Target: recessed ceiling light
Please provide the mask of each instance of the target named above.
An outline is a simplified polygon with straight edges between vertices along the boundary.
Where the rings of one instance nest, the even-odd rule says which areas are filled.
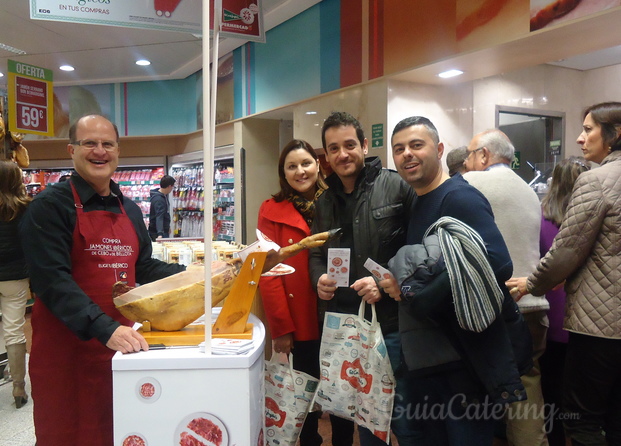
[[[151,62],[145,59],[141,59],[136,61],[136,64],[140,66],[147,66],[151,64]]]
[[[444,78],[449,78],[461,75],[462,73],[463,75],[463,71],[455,69],[451,69],[451,70],[446,71],[438,74],[439,77]]]
[[[75,70],[75,68],[73,66],[69,65],[63,65],[59,67],[60,70],[70,72]]]

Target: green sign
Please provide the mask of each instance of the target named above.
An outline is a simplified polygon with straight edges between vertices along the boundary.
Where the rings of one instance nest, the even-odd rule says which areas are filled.
[[[375,148],[375,149],[383,147],[384,137],[383,124],[373,124],[371,130],[371,148]]]
[[[561,153],[561,141],[559,140],[551,140],[549,146],[551,156],[552,155],[560,155]]]
[[[515,170],[519,170],[521,166],[521,154],[519,151],[515,151],[514,156],[514,158],[511,164],[511,169]]]
[[[372,139],[381,138],[383,138],[384,134],[383,129],[383,124],[373,124],[372,127]]]

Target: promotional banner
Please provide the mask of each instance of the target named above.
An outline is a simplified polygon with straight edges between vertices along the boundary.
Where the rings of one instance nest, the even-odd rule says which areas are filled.
[[[8,59],[8,80],[9,128],[11,132],[26,133],[48,136],[54,136],[53,95],[53,74],[51,70],[14,61]]]
[[[201,13],[201,1],[193,0],[30,0],[30,15],[32,19],[70,22],[139,28],[158,29],[202,34]]]
[[[263,42],[265,41],[263,26],[262,7],[262,0],[222,0],[222,11],[220,23],[222,36],[237,37],[241,35],[247,40]],[[213,18],[213,0],[210,4],[212,15]]]
[[[198,0],[30,0],[30,17],[35,19],[138,28],[157,29],[202,34],[201,12],[202,2]],[[238,37],[242,35],[246,40],[265,41],[263,26],[261,0],[222,0],[222,9],[221,20],[223,36]],[[213,1],[210,1],[210,17],[213,17]],[[209,28],[213,29],[213,18]]]

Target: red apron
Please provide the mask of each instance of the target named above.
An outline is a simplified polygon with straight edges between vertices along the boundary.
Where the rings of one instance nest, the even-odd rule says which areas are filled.
[[[56,318],[38,298],[34,304],[32,318],[33,336],[29,368],[34,404],[34,422],[38,446],[68,446],[72,445],[109,446],[113,445],[112,386],[111,359],[115,352],[101,344],[97,339],[82,341],[57,318]],[[120,203],[122,214],[105,211],[84,212],[83,207],[73,184],[71,184],[77,214],[71,255],[73,279],[88,296],[108,315],[125,325],[131,325],[130,321],[123,317],[113,305],[112,285],[121,279],[130,286],[135,286],[135,264],[138,258],[139,244],[134,226]]]

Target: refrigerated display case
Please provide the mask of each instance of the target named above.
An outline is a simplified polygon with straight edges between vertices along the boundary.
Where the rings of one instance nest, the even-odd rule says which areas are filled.
[[[168,159],[171,166],[170,175],[177,179],[172,194],[171,204],[172,212],[172,221],[171,226],[175,237],[204,237],[204,194],[209,192],[209,187],[204,185],[204,169],[202,151],[175,156]],[[217,153],[214,162],[214,180],[211,190],[213,194],[212,224],[213,228],[213,240],[220,241],[235,241],[235,193],[234,182],[235,172],[232,154],[232,147],[216,148]]]
[[[175,186],[172,192],[171,206],[172,210],[171,228],[174,237],[204,237],[204,182],[203,165],[201,161],[200,163],[190,163],[182,165],[173,165],[170,175],[176,180]]]
[[[233,160],[223,160],[216,165],[214,172],[213,201],[214,205],[213,214],[213,231],[215,240],[232,241],[235,239],[235,223],[234,219],[235,215],[234,196],[234,177]]]
[[[132,199],[141,209],[146,226],[149,227],[150,201],[150,193],[152,189],[159,188],[160,181],[164,173],[164,167],[158,167],[154,168],[134,169],[123,168],[117,169],[112,178],[119,186],[124,196]]]

